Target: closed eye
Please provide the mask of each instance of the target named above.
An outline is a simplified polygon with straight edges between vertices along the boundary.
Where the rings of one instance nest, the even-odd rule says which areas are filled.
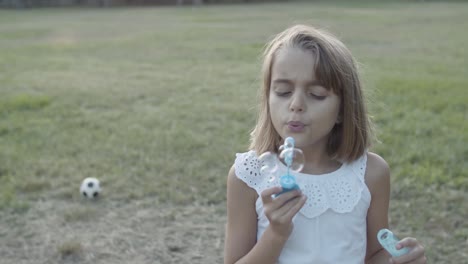
[[[275,92],[277,96],[284,97],[288,96],[292,93],[289,91],[285,92],[281,92],[277,91]]]
[[[327,97],[326,96],[318,95],[311,93],[310,95],[314,98],[318,100],[323,100]]]

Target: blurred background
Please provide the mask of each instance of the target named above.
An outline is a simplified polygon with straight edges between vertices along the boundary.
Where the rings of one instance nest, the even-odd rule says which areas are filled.
[[[193,5],[216,4],[239,4],[256,3],[279,2],[290,2],[286,0],[224,0],[1,0],[0,5],[1,6],[21,8],[28,7],[46,7],[69,6],[80,6],[103,7],[129,6],[140,5],[156,6],[165,5]]]
[[[357,59],[379,140],[371,149],[388,161],[392,172],[392,198],[390,208],[390,227],[401,237],[409,235],[416,237],[425,245],[430,263],[464,263],[468,257],[468,204],[467,134],[468,38],[468,2],[460,1],[158,1],[129,0],[70,1],[0,0],[0,88],[0,263],[222,263],[224,238],[226,177],[237,152],[245,152],[249,144],[249,134],[255,122],[257,90],[260,86],[261,53],[265,44],[275,34],[296,23],[309,24],[333,33],[347,45]],[[101,181],[102,193],[97,200],[84,199],[79,192],[81,181],[87,177],[96,177]]]

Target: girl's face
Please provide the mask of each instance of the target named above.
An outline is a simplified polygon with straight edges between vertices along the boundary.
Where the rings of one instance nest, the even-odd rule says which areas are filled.
[[[274,62],[272,67],[269,100],[269,105],[272,122],[275,129],[283,139],[289,136],[293,137],[298,148],[306,149],[309,148],[325,150],[330,132],[337,122],[340,108],[340,98],[330,89],[324,88],[316,78],[314,64],[315,59],[312,52],[292,47],[288,47],[280,49],[275,56]]]

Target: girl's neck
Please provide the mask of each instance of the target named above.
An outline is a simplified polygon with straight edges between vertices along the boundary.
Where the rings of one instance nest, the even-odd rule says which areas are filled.
[[[309,174],[322,174],[332,172],[338,169],[341,165],[341,163],[335,159],[329,156],[325,148],[314,148],[302,149],[305,159],[305,163],[302,172]]]

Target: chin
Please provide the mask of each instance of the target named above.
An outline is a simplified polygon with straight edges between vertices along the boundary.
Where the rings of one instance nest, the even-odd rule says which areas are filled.
[[[310,144],[310,137],[309,137],[303,133],[291,132],[285,133],[285,135],[283,138],[283,142],[285,138],[290,137],[294,138],[296,147],[305,146]]]

